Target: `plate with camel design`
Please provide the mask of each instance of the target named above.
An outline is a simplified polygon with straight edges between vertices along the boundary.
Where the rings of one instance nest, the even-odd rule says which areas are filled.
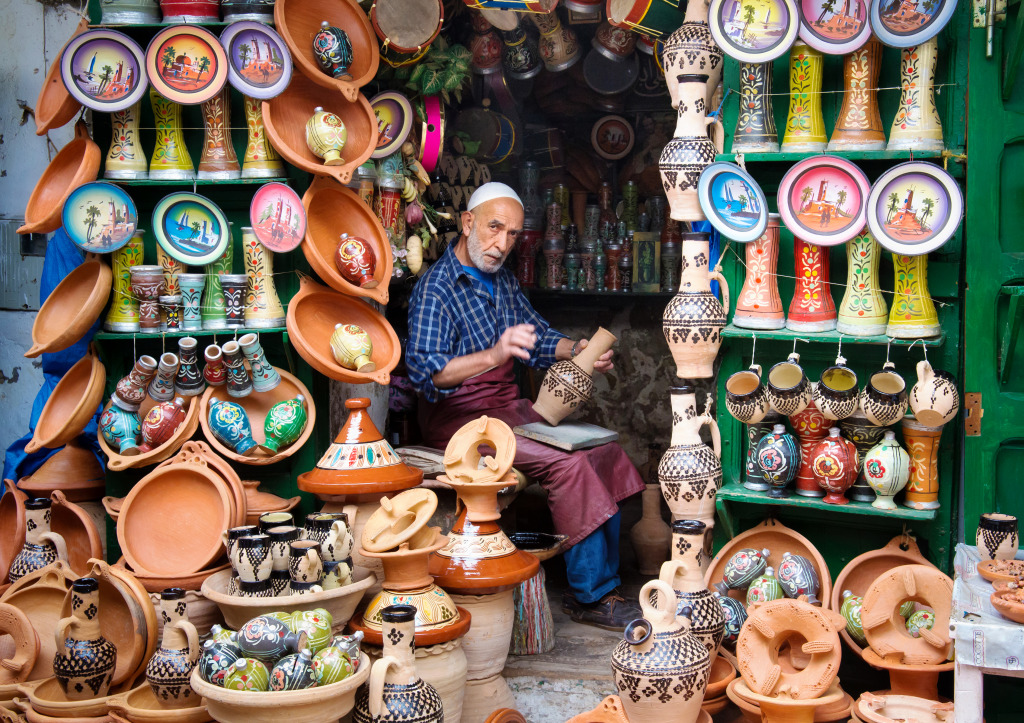
[[[895,166],[881,175],[871,188],[867,202],[867,220],[868,228],[884,249],[894,253],[913,256],[926,254],[941,248],[955,234],[963,217],[964,205],[962,193],[956,181],[939,166],[927,162],[913,161]]]
[[[846,243],[864,229],[866,201],[870,188],[867,177],[859,167],[844,158],[828,155],[816,155],[798,162],[785,174],[779,186],[777,201],[780,215],[787,228],[796,236],[808,243],[820,246],[831,246]]]
[[[218,95],[228,80],[228,63],[226,54],[217,36],[204,28],[193,25],[174,25],[158,32],[149,43],[146,53],[146,70],[153,87],[168,100],[185,105],[200,104]]]

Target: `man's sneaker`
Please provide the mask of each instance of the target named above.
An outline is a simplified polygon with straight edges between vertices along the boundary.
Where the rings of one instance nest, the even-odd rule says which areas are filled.
[[[579,602],[571,592],[563,593],[562,604],[562,611],[570,616],[573,621],[612,631],[623,631],[628,623],[643,616],[637,603],[627,601],[615,589],[597,602],[587,604]]]

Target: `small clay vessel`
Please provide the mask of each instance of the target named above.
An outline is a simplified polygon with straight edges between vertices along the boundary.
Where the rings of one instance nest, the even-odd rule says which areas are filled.
[[[785,488],[794,480],[798,471],[801,457],[799,448],[793,436],[787,433],[783,424],[776,424],[771,434],[765,436],[758,444],[755,450],[755,460],[763,477],[771,486],[768,497],[783,498],[791,495]]]
[[[744,603],[734,598],[716,592],[712,593],[721,607],[724,621],[723,631],[724,631],[722,644],[734,648],[743,625],[747,618],[747,612]]]
[[[160,607],[163,629],[161,645],[146,666],[146,678],[161,707],[173,709],[190,707],[196,704],[198,698],[189,684],[191,673],[198,663],[201,652],[197,630],[188,618],[187,604],[185,600],[186,591],[180,588],[169,588],[160,593]]]
[[[244,274],[235,274],[225,273],[220,276],[220,285],[224,304],[225,324],[227,329],[242,329],[245,325],[244,310],[246,293],[248,285],[248,276]]]
[[[642,494],[642,518],[630,531],[630,539],[636,555],[639,572],[644,575],[656,575],[668,557],[672,538],[672,531],[662,517],[660,504],[662,497],[660,485],[648,484]]]
[[[813,563],[805,557],[785,551],[782,562],[778,566],[777,579],[786,596],[794,599],[803,595],[807,596],[807,601],[813,605],[821,605],[819,598],[821,583]]]
[[[305,632],[307,636],[307,649],[314,654],[324,649],[330,645],[332,640],[332,627],[334,623],[332,614],[324,608],[317,608],[309,610],[296,610],[291,613],[287,622],[291,631],[296,633],[300,631]]]
[[[187,331],[201,331],[203,327],[201,313],[201,299],[206,283],[206,274],[193,274],[179,273],[178,280],[182,297],[182,328]]]
[[[223,355],[221,347],[215,344],[207,345],[204,351],[205,365],[203,371],[203,377],[207,384],[211,386],[221,386],[225,384],[227,379],[227,372],[223,360]]]
[[[307,636],[305,632],[292,632],[286,623],[275,617],[268,615],[261,615],[250,620],[237,631],[236,643],[245,656],[256,659],[262,662],[271,664],[285,655],[298,652],[307,647]]]
[[[136,411],[128,411],[118,406],[115,402],[104,411],[98,422],[98,430],[111,449],[117,449],[121,456],[135,456],[141,453],[137,443],[141,429],[141,421]]]
[[[350,558],[354,545],[354,541],[349,524],[348,515],[344,513],[324,513],[320,512],[308,516],[303,534],[304,539],[315,541],[320,544],[320,552],[322,560],[326,563],[340,563]]]
[[[755,602],[764,602],[781,599],[786,596],[784,591],[775,575],[774,569],[770,566],[765,569],[763,574],[753,580],[747,589],[746,601],[748,608]]]
[[[376,370],[376,365],[371,359],[373,352],[373,346],[369,334],[362,328],[353,324],[338,324],[335,328],[330,340],[330,345],[333,356],[337,363],[346,368],[362,373],[368,373]]]
[[[933,369],[927,359],[917,363],[917,381],[909,393],[908,401],[916,419],[922,424],[929,427],[941,426],[956,417],[960,408],[959,393],[955,377],[946,371]]]
[[[138,447],[139,453],[147,453],[163,444],[172,437],[186,417],[183,398],[178,397],[172,402],[162,402],[153,406],[146,415],[141,424],[141,435],[143,442]]]
[[[658,477],[663,494],[674,518],[698,519],[710,526],[714,525],[715,500],[718,488],[722,482],[722,469],[720,460],[721,440],[717,422],[709,415],[697,415],[695,389],[688,386],[670,387],[673,421],[671,445],[661,458],[658,468]],[[705,425],[710,427],[713,447],[706,446],[699,433]]]
[[[243,655],[238,647],[230,640],[207,639],[203,645],[203,653],[198,664],[199,673],[202,678],[209,683],[223,687],[225,675],[230,667]]]
[[[164,287],[164,277],[162,267],[154,265],[143,265],[130,267],[130,289],[133,296],[139,300],[139,330],[143,333],[160,333],[160,316],[158,304],[158,299]]]
[[[321,23],[320,29],[313,38],[312,43],[313,55],[320,68],[331,77],[346,80],[352,79],[349,69],[353,61],[353,49],[351,41],[345,30],[333,26],[326,20]]]
[[[58,560],[68,561],[67,547],[64,538],[50,529],[51,521],[51,501],[46,498],[31,498],[24,501],[25,519],[25,542],[21,550],[11,563],[8,575],[8,581],[13,584],[25,576]]]
[[[672,523],[673,559],[662,566],[659,578],[670,585],[675,592],[678,611],[689,607],[690,630],[705,646],[713,664],[724,635],[724,618],[721,607],[705,584],[702,563],[705,556],[704,545],[707,526],[699,520],[677,520]]]
[[[174,354],[169,352],[161,355],[156,374],[148,386],[148,393],[151,398],[159,402],[170,401],[174,396],[174,381],[180,365],[179,358]]]
[[[549,423],[555,426],[589,400],[593,389],[593,377],[595,365],[599,358],[609,350],[618,339],[604,328],[600,328],[574,359],[558,361],[550,367],[541,385],[537,400],[532,408]]]
[[[237,403],[223,400],[211,399],[209,406],[209,416],[208,421],[210,429],[217,439],[240,455],[251,455],[257,448],[257,444],[253,438],[249,419],[243,407]]]
[[[243,657],[238,659],[225,673],[223,687],[230,690],[253,692],[265,692],[269,690],[269,672],[265,664],[259,660],[254,658]]]
[[[866,454],[863,468],[865,478],[877,496],[871,506],[881,509],[897,509],[893,499],[907,484],[910,474],[910,456],[896,441],[894,432],[886,430],[883,440]]]
[[[308,585],[319,584],[323,575],[323,563],[320,554],[320,544],[313,540],[298,540],[289,544],[289,569],[291,580],[295,583]]]
[[[840,436],[840,429],[832,426],[829,430],[829,436],[814,446],[810,451],[812,473],[819,486],[828,492],[823,501],[830,504],[844,505],[850,503],[843,494],[855,482],[857,474],[857,452],[853,443]]]
[[[179,339],[178,343],[180,364],[175,381],[175,393],[180,396],[198,396],[205,390],[205,382],[198,365],[197,356],[197,340],[193,337],[187,336]]]
[[[264,533],[238,537],[234,542],[229,558],[232,566],[240,582],[261,582],[269,580],[273,562],[272,553],[272,543],[270,537]]]
[[[245,366],[243,354],[239,343],[233,340],[227,342],[221,347],[223,360],[227,373],[227,390],[229,395],[236,398],[247,397],[253,390],[253,382],[248,370]]]
[[[862,410],[873,425],[880,426],[889,426],[902,419],[908,409],[908,400],[905,381],[895,370],[895,364],[887,361],[880,371],[873,373],[861,393],[860,404]]]
[[[276,388],[281,383],[281,376],[274,367],[267,362],[264,351],[259,341],[259,337],[253,333],[248,333],[239,338],[238,345],[249,364],[253,391],[259,393],[268,392]]]
[[[148,385],[156,374],[157,362],[152,356],[143,355],[138,358],[129,374],[119,380],[111,399],[115,405],[127,411],[137,412],[141,404],[146,398]]]
[[[843,601],[840,609],[840,613],[846,621],[845,629],[850,636],[862,646],[866,646],[867,642],[862,625],[861,618],[861,612],[863,604],[863,597],[855,594],[848,590],[843,590]]]
[[[54,674],[62,690],[69,700],[82,701],[106,696],[112,681],[117,659],[117,647],[101,635],[99,617],[100,594],[98,581],[92,578],[81,578],[72,582],[71,593],[72,616],[61,619],[57,624],[55,631],[57,650],[53,663]]]
[[[293,399],[284,400],[275,404],[267,413],[264,421],[265,441],[260,446],[272,454],[277,454],[283,446],[287,446],[295,442],[301,435],[308,421],[304,396],[300,394]]]
[[[332,645],[315,654],[312,663],[315,679],[318,686],[328,685],[349,677],[355,670],[355,664],[358,660],[358,644],[355,653],[351,655],[339,647]],[[362,636],[361,631],[356,634]]]
[[[312,653],[307,647],[298,653],[282,657],[274,666],[270,672],[269,687],[270,691],[282,691],[306,689],[315,687],[317,683],[312,667]]]
[[[976,543],[978,552],[982,560],[1009,560],[1014,559],[1018,551],[1019,543],[1017,518],[1011,515],[993,512],[982,514],[979,519],[976,535]]]
[[[316,156],[323,159],[323,164],[329,166],[344,165],[345,161],[341,155],[347,141],[347,129],[342,119],[333,113],[324,111],[323,107],[317,106],[306,125],[305,138],[307,147]]]
[[[374,277],[376,265],[376,259],[373,249],[366,241],[361,238],[342,233],[335,256],[335,262],[342,277],[361,288],[375,288],[379,283]]]
[[[767,566],[770,553],[768,549],[759,550],[751,548],[745,548],[738,551],[726,562],[722,581],[714,584],[714,588],[723,596],[727,596],[730,589],[741,590],[749,586],[751,582],[762,574]]]

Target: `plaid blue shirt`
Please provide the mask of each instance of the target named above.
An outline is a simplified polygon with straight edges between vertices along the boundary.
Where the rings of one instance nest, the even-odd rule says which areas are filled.
[[[512,273],[503,267],[495,275],[495,295],[491,296],[483,282],[473,278],[463,267],[455,253],[453,244],[415,285],[409,303],[409,335],[406,350],[406,362],[412,384],[429,401],[434,402],[456,391],[458,387],[439,389],[433,382],[433,375],[444,368],[452,358],[466,355],[493,347],[506,328],[523,323],[533,324],[539,340],[529,359],[529,366],[545,368],[554,363],[556,346],[565,335],[553,329],[532,307],[522,292]]]

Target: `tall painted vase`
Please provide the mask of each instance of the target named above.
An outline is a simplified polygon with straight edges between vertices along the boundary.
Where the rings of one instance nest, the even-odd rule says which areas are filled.
[[[796,331],[805,332],[829,331],[836,328],[837,314],[831,294],[829,271],[830,267],[829,248],[812,245],[794,236],[794,252],[796,271],[796,281],[794,293],[789,309],[786,328]]]
[[[800,445],[800,464],[795,480],[795,490],[798,495],[808,497],[823,497],[825,494],[820,487],[814,473],[813,464],[811,453],[817,445],[829,435],[829,422],[817,407],[813,399],[803,411],[789,418],[793,433]]]
[[[244,309],[244,323],[246,328],[271,328],[285,326],[285,313],[277,293],[273,275],[273,253],[259,241],[251,227],[242,227],[243,246],[247,286]]]
[[[203,179],[228,180],[240,178],[241,171],[231,138],[230,111],[230,85],[225,85],[217,95],[201,104],[204,124],[204,136],[202,153],[196,177]]]
[[[707,526],[699,520],[675,520],[672,525],[672,559],[662,565],[659,578],[674,589],[677,601],[677,610],[690,608],[691,633],[698,637],[705,646],[713,663],[724,635],[725,621],[723,611],[704,581],[704,569],[708,562],[705,546]]]
[[[700,221],[706,219],[699,202],[697,188],[700,177],[704,169],[714,162],[717,149],[708,136],[707,127],[713,119],[707,117],[707,105],[705,97],[708,74],[686,74],[679,76],[677,122],[673,137],[665,146],[659,160],[659,169],[663,187],[671,210],[671,218],[680,221]]]
[[[717,423],[711,415],[698,415],[694,388],[689,386],[670,387],[673,424],[671,445],[661,458],[658,468],[658,476],[662,491],[674,519],[687,519],[700,520],[710,528],[714,526],[715,501],[718,488],[722,485],[721,448],[720,434]],[[710,427],[713,447],[709,447],[701,440],[700,431],[704,426]]]
[[[905,447],[910,456],[910,475],[903,504],[907,507],[921,510],[938,509],[940,505],[938,498],[939,489],[938,460],[939,445],[943,426],[929,427],[921,424],[911,415],[906,415],[901,423]]]
[[[766,152],[778,152],[780,148],[774,118],[772,103],[772,63],[740,63],[740,94],[738,118],[731,149],[733,153]]]
[[[937,62],[937,37],[923,44],[902,49],[901,54],[901,82],[902,92],[897,112],[892,125],[887,150],[922,150],[940,151],[944,148],[942,127],[935,103],[934,92],[934,79]]]
[[[928,261],[927,255],[911,256],[893,254],[895,284],[893,302],[886,331],[886,335],[898,338],[913,339],[940,336],[941,330],[935,305],[930,296],[927,277]]]
[[[10,566],[7,578],[8,582],[15,583],[23,577],[60,559],[67,562],[68,556],[66,542],[60,534],[51,531],[51,501],[46,498],[30,498],[24,501],[25,521],[25,542]]]
[[[786,319],[779,292],[776,272],[779,252],[780,215],[771,212],[765,233],[752,243],[745,244],[745,254],[746,276],[738,298],[733,320],[733,324],[739,327],[751,329],[780,329],[785,327]]]
[[[822,53],[812,48],[801,40],[797,40],[790,49],[790,104],[784,138],[781,147],[781,152],[822,152],[827,144],[821,102],[821,94],[824,62]]]
[[[128,108],[111,113],[111,143],[104,162],[104,179],[145,179],[148,174],[148,166],[146,157],[141,145],[139,135],[139,122],[141,111],[141,100]]]
[[[877,96],[878,80],[882,55],[882,44],[873,34],[867,43],[844,58],[844,90],[843,102],[828,147],[828,151],[861,150],[884,150],[887,145],[879,111]]]
[[[131,292],[131,267],[143,265],[143,231],[138,229],[127,244],[112,254],[113,288],[113,299],[104,321],[104,327],[107,331],[118,332],[139,332],[139,303]]]
[[[885,334],[888,317],[888,308],[879,286],[879,270],[881,258],[881,247],[866,227],[860,234],[846,244],[848,276],[845,293],[838,312],[836,328],[840,333],[856,336],[871,336]]]
[[[245,95],[244,103],[247,131],[247,144],[242,164],[241,177],[246,178],[267,178],[280,177],[285,175],[284,165],[279,155],[270,143],[267,137],[262,114],[262,101]]]
[[[233,244],[229,242],[224,253],[219,259],[205,266],[206,282],[203,293],[200,311],[203,329],[219,330],[227,328],[226,306],[223,295],[221,276],[231,274],[233,258]]]
[[[181,180],[193,178],[194,167],[185,142],[182,130],[181,109],[180,105],[166,99],[151,87],[149,92],[150,100],[153,110],[156,133],[156,144],[150,162],[149,178],[163,180]]]

